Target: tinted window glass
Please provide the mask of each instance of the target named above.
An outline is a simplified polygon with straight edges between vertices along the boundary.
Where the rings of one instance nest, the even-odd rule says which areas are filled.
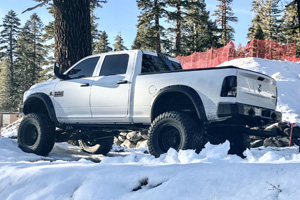
[[[125,74],[127,70],[128,65],[129,55],[127,54],[119,54],[117,55],[107,55],[105,58],[101,68],[100,75],[100,76],[104,76],[120,74]]]
[[[142,69],[142,73],[159,72],[164,72],[173,71],[182,70],[181,64],[170,60],[164,57],[153,56],[151,55],[143,54]]]
[[[67,75],[69,79],[75,79],[79,78],[90,77],[92,76],[97,63],[99,59],[99,57],[94,57],[87,59],[79,63],[73,68],[69,71]]]

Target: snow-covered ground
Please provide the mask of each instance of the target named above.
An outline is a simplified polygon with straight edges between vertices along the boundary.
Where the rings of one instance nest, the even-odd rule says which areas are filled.
[[[30,200],[51,199],[138,199],[172,200],[177,199],[263,199],[298,199],[300,195],[299,184],[300,157],[297,147],[287,148],[263,148],[255,149],[245,152],[247,158],[243,160],[239,157],[225,154],[229,148],[229,142],[216,146],[208,144],[200,154],[196,154],[191,150],[178,152],[171,150],[157,159],[141,150],[119,152],[111,152],[107,157],[97,156],[90,156],[82,152],[78,148],[65,143],[57,144],[48,157],[43,157],[22,152],[17,146],[17,141],[6,138],[0,138],[0,199],[26,199]],[[102,160],[99,164],[98,159]]]
[[[189,199],[236,199],[251,200],[256,199],[260,200],[271,199],[300,199],[300,156],[298,147],[286,148],[259,148],[248,150],[243,153],[248,157],[244,160],[234,155],[226,155],[229,147],[228,141],[221,145],[206,144],[205,148],[199,155],[191,150],[177,152],[171,149],[168,153],[163,155],[159,159],[147,154],[147,149],[140,149],[130,150],[114,146],[113,150],[105,157],[98,155],[90,155],[83,152],[77,147],[64,143],[57,143],[49,156],[43,157],[22,152],[18,147],[15,139],[3,137],[0,140],[0,200],[38,199],[99,199],[103,200],[114,199],[153,199],[158,200]],[[234,65],[265,73],[274,77],[278,82],[279,100],[278,109],[283,112],[285,121],[300,123],[300,107],[299,103],[300,91],[300,65],[289,62],[271,61],[260,59],[247,58],[235,60],[225,64]],[[11,137],[16,131],[14,126],[9,128],[2,133]]]

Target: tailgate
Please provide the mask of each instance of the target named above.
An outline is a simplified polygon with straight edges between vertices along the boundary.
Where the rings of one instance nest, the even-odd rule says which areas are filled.
[[[262,74],[245,70],[238,69],[237,72],[237,93],[236,102],[255,106],[265,108],[274,109],[275,111],[277,100],[277,92],[276,81],[272,78]]]

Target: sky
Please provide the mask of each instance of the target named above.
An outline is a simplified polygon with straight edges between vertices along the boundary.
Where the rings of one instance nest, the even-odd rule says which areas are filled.
[[[108,0],[108,3],[103,5],[103,8],[97,8],[95,12],[96,16],[100,18],[97,22],[99,26],[99,30],[104,30],[107,32],[111,46],[114,42],[114,38],[117,34],[121,32],[126,47],[130,48],[136,35],[136,31],[137,17],[140,13],[137,7],[136,0]],[[37,2],[30,0],[0,0],[0,24],[2,23],[2,19],[9,10],[13,9],[18,15],[21,20],[22,26],[29,19],[30,15],[35,12],[39,15],[42,20],[44,24],[48,24],[48,22],[53,20],[53,18],[47,11],[45,6],[38,8],[33,11],[31,11],[21,14],[25,10],[30,7],[37,5]],[[234,0],[232,7],[236,17],[238,17],[238,23],[234,23],[230,24],[235,28],[235,42],[237,46],[240,42],[243,45],[247,44],[247,38],[248,28],[250,27],[252,18],[251,5],[252,0]],[[210,12],[210,14],[213,14],[213,11],[216,10],[217,0],[206,0],[207,8]]]

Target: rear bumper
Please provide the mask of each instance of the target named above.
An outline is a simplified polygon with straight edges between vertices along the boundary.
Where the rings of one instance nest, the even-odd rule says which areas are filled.
[[[257,107],[250,105],[243,104],[237,103],[220,103],[218,106],[218,116],[220,119],[224,119],[226,121],[230,121],[230,123],[235,123],[245,125],[257,126],[258,125],[264,125],[278,122],[282,120],[282,115],[281,113],[271,109]]]

